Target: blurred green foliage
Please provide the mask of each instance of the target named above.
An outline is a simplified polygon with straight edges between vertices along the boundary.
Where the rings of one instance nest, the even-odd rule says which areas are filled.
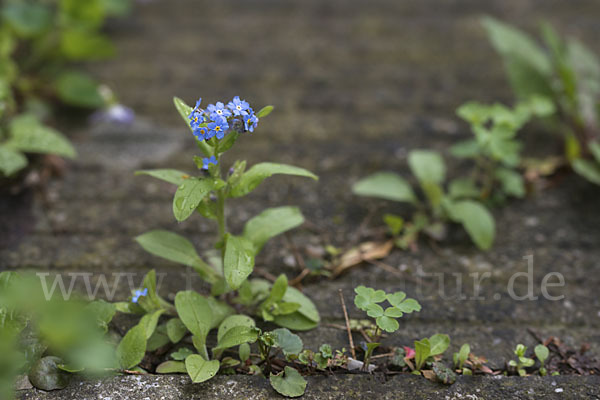
[[[576,172],[590,181],[600,185],[600,62],[596,55],[578,40],[570,37],[562,38],[550,24],[544,23],[541,27],[541,44],[525,32],[487,16],[482,21],[492,44],[503,59],[509,81],[516,97],[526,100],[533,96],[542,97],[552,101],[558,112],[554,123],[565,139],[565,156]]]
[[[52,110],[51,103],[57,102],[72,106],[93,109],[102,107],[105,102],[94,79],[75,68],[76,63],[105,59],[115,54],[115,49],[111,41],[102,31],[106,18],[128,14],[130,7],[130,0],[4,0],[0,7],[0,172],[8,177],[28,165],[24,153],[44,153],[73,157],[75,153],[68,141],[57,132],[44,125]],[[21,146],[17,143],[33,140],[45,146]],[[22,125],[22,121],[27,121],[32,130],[15,129],[15,125]],[[28,137],[20,137],[24,131]]]
[[[39,388],[44,389],[58,388],[57,384],[66,382],[72,372],[84,371],[89,374],[100,373],[117,366],[114,347],[106,335],[108,325],[116,311],[115,306],[100,300],[91,302],[74,297],[66,300],[57,295],[46,295],[37,276],[4,271],[0,275],[0,363],[0,398],[5,399],[11,398],[16,375],[29,374],[30,381]]]

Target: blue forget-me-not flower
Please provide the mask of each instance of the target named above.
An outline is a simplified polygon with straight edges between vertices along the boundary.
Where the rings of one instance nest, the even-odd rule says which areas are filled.
[[[202,169],[207,170],[208,170],[210,164],[217,165],[218,163],[215,156],[212,156],[208,158],[203,158],[202,161],[203,164]]]
[[[214,121],[215,121],[220,117],[226,118],[232,115],[231,111],[227,108],[225,106],[222,102],[217,102],[215,105],[211,104],[207,106],[207,111],[209,114],[210,118]]]
[[[209,131],[207,137],[209,139],[215,136],[220,140],[225,136],[225,133],[229,127],[227,120],[224,117],[220,117],[213,121],[207,124]]]
[[[248,110],[248,115],[243,116],[244,126],[246,131],[253,132],[257,125],[259,120],[254,113],[251,107]]]
[[[235,116],[240,116],[240,115],[244,116],[249,114],[247,111],[249,107],[249,103],[244,100],[240,100],[239,96],[235,96],[232,101],[228,103],[228,108],[232,111]]]
[[[148,289],[146,288],[143,290],[136,290],[134,295],[132,298],[132,302],[134,303],[138,303],[140,297],[145,296],[147,296],[148,292]]]

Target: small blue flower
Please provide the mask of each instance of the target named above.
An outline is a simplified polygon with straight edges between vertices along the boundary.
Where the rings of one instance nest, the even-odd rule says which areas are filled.
[[[222,102],[217,102],[216,105],[211,104],[207,106],[207,110],[212,120],[217,120],[218,117],[226,118],[232,115],[230,111],[225,106]]]
[[[240,100],[239,96],[235,96],[232,101],[228,103],[228,108],[232,111],[235,116],[240,116],[240,115],[244,116],[249,114],[246,110],[250,109],[249,108],[249,103],[244,100]]]
[[[197,111],[199,109],[202,99],[203,98],[199,98],[196,102],[195,106],[192,112]]]
[[[249,108],[248,111],[248,115],[243,116],[244,126],[246,130],[246,131],[253,132],[255,128],[256,128],[259,121],[258,116],[257,118],[252,109],[253,108]]]
[[[134,303],[138,303],[140,297],[145,296],[147,296],[148,292],[148,289],[146,288],[143,290],[136,290],[134,295],[132,298],[132,302]]]
[[[202,159],[203,164],[202,169],[207,170],[209,169],[209,164],[213,164],[217,166],[218,162],[215,157],[216,156],[212,156],[209,158],[203,158],[203,161]]]
[[[203,113],[199,111],[195,111],[191,113],[189,117],[190,121],[190,125],[193,129],[197,127],[201,124],[205,122],[205,117]]]
[[[225,118],[219,118],[214,121],[209,123],[208,122],[208,127],[209,131],[207,135],[207,140],[215,136],[220,140],[225,136],[225,132],[230,128]]]
[[[207,127],[202,127],[198,126],[193,129],[193,135],[200,141],[204,141],[202,140],[208,139],[213,136],[208,137],[209,133],[209,131]]]

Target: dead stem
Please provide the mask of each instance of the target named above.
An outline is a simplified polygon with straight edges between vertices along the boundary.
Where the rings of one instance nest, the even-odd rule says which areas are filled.
[[[347,330],[350,348],[350,349],[353,359],[356,359],[356,354],[355,352],[353,339],[350,326],[348,315],[343,295],[343,293],[342,289],[339,289],[338,291],[343,311]]]

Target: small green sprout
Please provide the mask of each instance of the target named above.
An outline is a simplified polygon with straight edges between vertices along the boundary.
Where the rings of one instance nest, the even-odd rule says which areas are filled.
[[[444,353],[448,348],[450,344],[450,339],[448,335],[442,334],[436,334],[428,338],[427,338],[414,342],[415,350],[415,368],[413,373],[420,374],[420,372],[425,365],[432,362],[435,356],[438,356]]]
[[[516,370],[520,376],[526,376],[527,373],[525,369],[533,366],[536,362],[531,358],[525,357],[525,352],[526,354],[527,347],[522,344],[518,344],[515,349],[513,353],[517,356],[517,360],[511,360],[508,362],[508,366]]]
[[[459,352],[453,354],[453,360],[455,369],[462,372],[463,375],[471,375],[472,371],[468,368],[464,367],[465,363],[469,357],[470,351],[470,344],[465,343],[460,348]]]
[[[534,349],[534,352],[539,361],[540,361],[541,365],[539,372],[541,376],[545,376],[547,375],[547,371],[545,367],[545,363],[549,356],[549,350],[546,346],[542,344],[538,344]]]

